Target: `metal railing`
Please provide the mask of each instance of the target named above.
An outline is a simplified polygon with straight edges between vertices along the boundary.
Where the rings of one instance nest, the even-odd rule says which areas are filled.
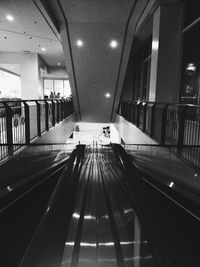
[[[51,128],[74,112],[74,109],[72,100],[67,100],[53,99],[51,100],[31,100],[9,101],[1,101],[0,104],[0,161],[9,155],[10,155],[25,144],[30,144],[31,140],[35,138]]]
[[[200,168],[200,148],[198,147],[200,144],[200,106],[194,105],[172,104],[149,102],[142,102],[122,101],[118,110],[119,115],[123,116],[125,119],[134,124],[144,132],[157,141],[162,145],[174,145],[174,152],[179,156],[183,158],[190,163],[196,167]]]

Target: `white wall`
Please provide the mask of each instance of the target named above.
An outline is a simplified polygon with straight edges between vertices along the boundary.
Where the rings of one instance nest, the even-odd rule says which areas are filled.
[[[117,114],[116,119],[115,124],[114,124],[119,134],[123,140],[126,144],[156,144],[156,142],[152,140],[149,136],[144,133],[139,129],[131,123],[127,121],[122,117],[118,115]]]
[[[42,78],[40,74],[40,68],[46,69],[46,65],[37,54],[31,53],[26,54],[24,53],[16,53],[4,52],[0,52],[0,63],[5,64],[18,64],[20,65],[21,87],[21,93],[22,99],[38,99],[43,98],[43,82]]]

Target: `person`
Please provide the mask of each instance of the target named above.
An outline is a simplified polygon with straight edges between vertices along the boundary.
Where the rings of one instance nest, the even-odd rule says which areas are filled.
[[[56,98],[60,98],[60,93],[59,91],[56,95]]]
[[[50,94],[50,98],[54,98],[53,92],[51,90]]]

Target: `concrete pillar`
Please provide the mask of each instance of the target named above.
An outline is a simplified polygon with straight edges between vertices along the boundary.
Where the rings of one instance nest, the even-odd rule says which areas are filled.
[[[179,101],[180,79],[180,73],[181,43],[181,32],[182,4],[175,1],[165,0],[167,1],[162,1],[162,3],[154,13],[153,21],[152,42],[152,54],[151,63],[150,80],[149,101],[152,101],[168,103],[176,103]]]
[[[38,55],[36,54],[26,54],[28,55],[23,55],[20,67],[21,71],[21,95],[22,99],[38,99],[42,97],[42,90],[41,86],[39,69],[38,64]]]

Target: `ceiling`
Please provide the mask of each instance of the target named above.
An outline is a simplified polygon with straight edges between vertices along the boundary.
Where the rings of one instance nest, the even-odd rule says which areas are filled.
[[[56,66],[58,62],[62,62],[62,66],[66,66],[69,78],[73,96],[75,108],[79,118],[83,121],[88,122],[110,122],[116,113],[119,101],[129,57],[132,45],[135,29],[146,7],[151,6],[156,0],[81,0],[0,0],[0,51],[17,52],[29,51],[34,53],[38,53],[49,66]],[[113,50],[110,46],[111,40],[115,40],[118,45]],[[13,22],[8,21],[5,16],[10,13],[14,18]],[[55,25],[57,32],[53,31],[49,24],[50,22]],[[83,41],[83,46],[77,47],[77,40]],[[45,46],[46,52],[40,49]],[[110,97],[106,98],[108,92]]]
[[[20,76],[20,65],[18,64],[0,64],[0,70],[6,70],[11,73],[14,74],[18,74],[16,75]]]
[[[39,54],[44,61],[48,66],[57,66],[57,63],[60,62],[61,66],[65,66],[63,57],[63,53],[62,46],[60,41],[49,26],[43,15],[41,13],[32,0],[1,0],[0,3],[0,52],[21,52],[28,51]],[[8,15],[12,15],[14,19],[13,21],[8,21],[6,17]],[[47,50],[42,52],[41,48],[45,48]]]
[[[60,27],[60,33],[65,54],[66,63],[76,110],[79,114],[82,121],[95,122],[109,122],[110,120],[115,100],[117,82],[121,63],[121,58],[124,47],[124,41],[128,19],[134,8],[136,0],[128,0],[124,1],[120,0],[85,0],[83,1],[79,0],[75,1],[71,0],[50,0],[48,3]],[[111,40],[116,40],[118,45],[114,50],[109,46]],[[83,41],[83,47],[78,47],[76,43],[79,39]],[[110,98],[105,97],[108,92],[110,94]]]

